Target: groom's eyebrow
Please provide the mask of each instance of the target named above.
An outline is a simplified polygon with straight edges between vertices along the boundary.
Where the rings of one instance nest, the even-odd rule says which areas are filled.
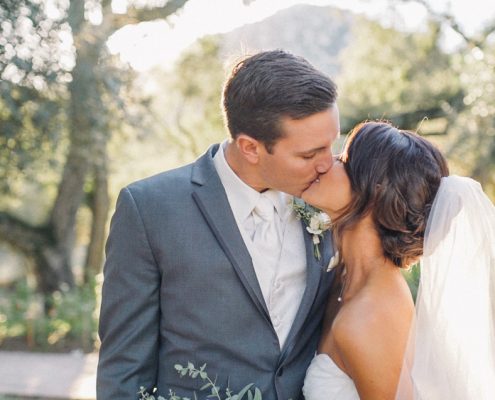
[[[320,152],[328,149],[328,146],[322,146],[315,148],[298,152],[296,152],[296,155],[305,155],[317,152]]]

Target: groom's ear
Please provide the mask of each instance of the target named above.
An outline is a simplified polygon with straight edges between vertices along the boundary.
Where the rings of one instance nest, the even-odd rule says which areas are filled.
[[[257,140],[252,137],[245,134],[240,134],[236,139],[236,145],[239,152],[245,160],[251,164],[257,164],[259,160],[261,146],[264,146],[261,142]]]

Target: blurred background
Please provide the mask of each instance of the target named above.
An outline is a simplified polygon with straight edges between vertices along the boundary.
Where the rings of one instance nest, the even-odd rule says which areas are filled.
[[[226,139],[220,107],[221,86],[227,72],[240,56],[264,49],[282,48],[303,56],[332,77],[338,84],[343,138],[336,144],[337,152],[350,129],[361,120],[384,118],[405,129],[415,130],[437,144],[447,156],[453,173],[471,176],[480,181],[491,198],[495,199],[495,7],[484,0],[283,1],[259,0],[0,0],[0,350],[67,352],[76,349],[91,353],[98,350],[97,325],[104,245],[118,189],[133,181],[191,161],[206,150],[209,144]],[[414,293],[418,270],[408,277]]]

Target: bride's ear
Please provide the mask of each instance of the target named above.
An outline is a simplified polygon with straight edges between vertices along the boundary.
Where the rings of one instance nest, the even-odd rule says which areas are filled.
[[[253,164],[257,164],[259,161],[261,147],[265,145],[261,142],[252,137],[245,134],[239,134],[235,140],[235,143],[239,153],[248,163]]]

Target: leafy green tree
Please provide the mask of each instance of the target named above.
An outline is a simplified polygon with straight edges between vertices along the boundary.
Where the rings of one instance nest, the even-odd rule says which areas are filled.
[[[342,120],[342,131],[346,132],[361,120],[383,118],[391,121],[402,128],[416,130],[423,134],[440,135],[433,139],[444,151],[448,158],[453,172],[468,175],[480,181],[488,193],[495,199],[495,90],[493,83],[493,73],[495,65],[495,44],[490,38],[495,30],[495,17],[476,33],[471,35],[465,32],[452,14],[440,12],[433,9],[430,2],[425,0],[402,0],[422,4],[428,11],[429,21],[425,32],[406,33],[381,26],[377,23],[364,20],[354,26],[354,39],[343,54],[339,84],[341,96],[339,101]],[[462,40],[461,45],[453,52],[446,52],[440,45],[443,33],[448,28],[457,33]]]
[[[31,177],[35,179],[43,173],[37,166],[60,161],[55,194],[43,222],[34,222],[25,218],[6,202],[0,205],[0,240],[7,243],[33,261],[40,289],[47,294],[65,285],[70,287],[74,285],[71,261],[77,213],[88,192],[92,214],[91,242],[88,251],[87,270],[100,270],[108,209],[107,181],[108,177],[108,141],[112,134],[123,128],[121,122],[129,123],[125,89],[130,77],[129,72],[116,64],[106,47],[107,39],[115,32],[126,25],[166,18],[181,8],[188,0],[171,0],[147,7],[141,2],[129,1],[126,14],[113,13],[110,0],[75,0],[57,3],[59,17],[48,16],[44,2],[33,0],[4,0],[0,5],[0,66],[1,78],[0,121],[2,128],[0,159],[0,175],[3,179],[2,194],[15,196],[14,178]],[[92,23],[88,17],[93,13],[100,13],[102,22]],[[63,52],[63,40],[71,42],[69,49]]]
[[[21,0],[3,2],[0,7],[0,121],[2,129],[0,140],[0,189],[5,193],[13,193],[16,179],[27,175],[32,178],[37,170],[41,169],[56,158],[51,155],[55,150],[55,142],[61,138],[63,131],[62,99],[64,73],[63,68],[56,60],[62,57],[61,41],[58,35],[53,33],[62,31],[59,20],[50,20],[45,17],[41,4]]]
[[[456,57],[455,69],[459,74],[461,81],[466,93],[463,99],[464,108],[458,111],[453,109],[450,119],[449,139],[444,145],[448,157],[460,173],[473,177],[482,183],[485,190],[495,199],[495,88],[493,82],[493,72],[495,68],[495,46],[486,46],[483,50],[476,48]]]
[[[165,127],[165,136],[161,139],[174,144],[181,156],[181,162],[190,161],[203,153],[210,144],[223,140],[226,136],[226,131],[223,124],[221,109],[221,94],[225,73],[218,36],[208,36],[199,40],[183,53],[171,72],[163,72],[155,71],[158,91],[154,96],[155,100],[153,110],[158,119],[157,127]]]
[[[495,44],[493,40],[493,34],[495,30],[495,11],[489,18],[475,33],[469,33],[464,30],[460,21],[452,13],[434,10],[429,1],[421,0],[407,0],[418,3],[424,6],[431,17],[439,23],[443,29],[452,29],[462,40],[453,57],[452,70],[458,76],[463,93],[462,106],[450,109],[448,114],[449,124],[449,141],[445,145],[448,157],[458,170],[480,181],[488,193],[495,199],[495,88],[493,80],[493,72],[495,68]]]
[[[453,106],[458,107],[462,94],[458,76],[450,69],[451,58],[439,48],[440,28],[438,24],[431,22],[424,33],[409,33],[397,31],[396,29],[383,27],[379,23],[363,19],[353,26],[353,39],[350,46],[344,50],[342,57],[341,75],[339,81],[341,114],[343,129],[345,133],[357,123],[365,119],[387,119],[399,126],[409,129],[417,129],[424,118],[433,119],[445,117],[448,109]]]

